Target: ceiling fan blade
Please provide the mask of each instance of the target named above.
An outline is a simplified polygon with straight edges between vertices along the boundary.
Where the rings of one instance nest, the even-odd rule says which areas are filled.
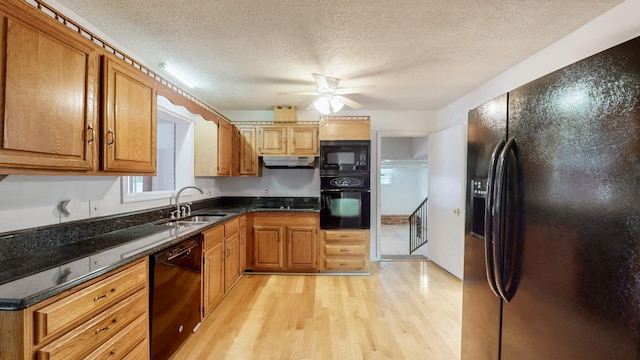
[[[361,104],[357,102],[347,98],[343,96],[338,96],[340,95],[336,96],[335,97],[335,98],[340,100],[341,101],[346,105],[353,109],[358,109],[362,108],[362,105]]]
[[[367,86],[354,87],[344,88],[340,88],[336,90],[335,94],[338,95],[342,95],[358,93],[364,93],[373,91],[376,87],[375,85],[369,85]]]
[[[316,73],[312,73],[313,78],[314,78],[318,88],[323,89],[329,89],[329,86],[326,78],[324,75]]]
[[[313,91],[314,92],[281,92],[277,94],[279,95],[321,95],[317,92]]]

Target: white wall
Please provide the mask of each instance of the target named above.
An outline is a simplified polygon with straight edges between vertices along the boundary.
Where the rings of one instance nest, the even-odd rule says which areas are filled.
[[[416,159],[426,159],[429,157],[427,156],[428,150],[428,137],[416,137],[412,138],[412,148],[413,158]]]
[[[381,160],[405,160],[413,158],[412,143],[412,138],[402,137],[383,137],[381,146],[382,146]]]
[[[425,198],[427,190],[427,167],[402,167],[392,169],[391,179],[392,183],[389,185],[380,185],[381,206],[380,215],[410,215]]]
[[[320,192],[319,169],[274,169],[262,168],[262,177],[243,177],[221,178],[216,180],[216,184],[220,193],[226,196],[257,196],[268,197],[272,196],[277,197],[318,197]]]

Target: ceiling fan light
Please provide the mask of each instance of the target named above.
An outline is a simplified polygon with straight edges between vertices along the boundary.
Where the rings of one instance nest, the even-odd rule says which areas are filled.
[[[323,97],[314,101],[314,107],[322,114],[326,115],[331,113],[330,104],[329,100],[327,98]]]
[[[330,101],[331,107],[333,111],[333,112],[337,112],[341,110],[342,109],[344,105],[342,101],[341,100],[334,97],[332,97]]]

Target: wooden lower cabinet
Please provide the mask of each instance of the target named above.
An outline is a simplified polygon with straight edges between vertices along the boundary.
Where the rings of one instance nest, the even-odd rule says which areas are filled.
[[[149,297],[148,260],[145,258],[39,303],[32,307],[18,311],[0,311],[0,329],[2,336],[0,343],[0,359],[67,359],[108,357],[119,359],[124,358],[135,350],[148,357],[149,341]]]
[[[242,274],[247,268],[247,231],[246,233],[247,225],[247,215],[243,215],[239,217],[239,229],[238,233],[239,237],[239,273]]]
[[[206,317],[220,301],[224,295],[225,289],[224,273],[225,269],[224,225],[220,225],[202,232],[203,242],[203,272],[202,276],[203,288],[203,302],[202,318]]]
[[[315,213],[271,212],[253,213],[253,246],[254,250],[253,267],[254,271],[289,271],[312,272],[317,271],[317,235],[319,223],[319,214]]]
[[[241,218],[244,217],[246,222],[246,215],[241,217],[237,217],[217,226],[202,232],[203,246],[202,308],[202,318],[204,319],[217,305],[237,281],[244,270],[241,271],[240,241],[245,238],[240,231],[241,227]]]
[[[240,276],[240,261],[239,226],[239,218],[235,218],[226,222],[225,223],[225,270],[224,274],[225,280],[225,293],[233,286]]]
[[[369,272],[370,266],[370,234],[369,230],[321,230],[320,243],[320,271],[325,272]]]

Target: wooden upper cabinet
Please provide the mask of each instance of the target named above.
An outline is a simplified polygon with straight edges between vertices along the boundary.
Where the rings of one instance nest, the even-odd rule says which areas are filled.
[[[289,142],[289,146],[288,153],[292,155],[300,155],[319,156],[319,149],[318,126],[291,126],[289,129],[289,134],[288,138]]]
[[[94,154],[97,141],[94,130],[97,126],[98,55],[90,43],[75,34],[47,23],[34,21],[24,22],[0,11],[0,167],[5,168],[1,173],[14,173],[6,168],[21,169],[66,170],[93,170],[97,163]]]
[[[258,128],[259,155],[287,155],[287,126],[262,126]]]
[[[155,80],[134,68],[128,64],[105,56],[103,60],[103,124],[102,128],[103,140],[103,170],[133,173],[155,173],[156,165],[156,99]]]
[[[218,126],[218,176],[231,176],[232,157],[233,139],[232,141],[233,133],[233,125],[225,121],[219,121]]]
[[[234,150],[234,143],[239,143],[239,135],[235,133],[235,129],[233,125],[223,120],[218,120],[218,123],[202,119],[196,119],[195,124],[194,149],[194,176],[230,176],[237,173],[237,167],[238,159],[233,160],[238,155],[232,155]]]
[[[252,126],[248,127],[239,127],[240,140],[239,149],[239,175],[246,176],[259,176],[259,163],[256,146],[256,128]]]
[[[215,122],[206,120],[196,117],[194,129],[194,176],[218,176],[218,126]]]
[[[365,117],[366,119],[355,120],[343,119],[337,120],[325,119],[321,119],[319,126],[319,140],[371,140],[371,123],[369,117]]]
[[[230,172],[230,176],[240,176],[240,158],[241,136],[239,130],[233,125],[231,125],[231,157]]]
[[[319,155],[319,147],[318,126],[312,125],[292,125],[290,126],[268,125],[258,127],[258,155],[296,155],[315,156]]]

